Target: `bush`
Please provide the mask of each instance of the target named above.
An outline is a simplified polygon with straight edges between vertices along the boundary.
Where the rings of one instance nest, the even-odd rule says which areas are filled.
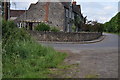
[[[74,23],[72,26],[72,31],[75,32],[76,31],[76,27]]]
[[[38,31],[49,31],[50,30],[50,26],[44,23],[41,23],[37,25],[35,29]]]
[[[82,29],[83,31],[94,32],[103,32],[103,28],[104,28],[103,24],[99,23],[96,21],[88,21],[88,23],[83,25]]]
[[[55,27],[51,27],[50,31],[55,32],[59,32],[60,30],[59,29]]]

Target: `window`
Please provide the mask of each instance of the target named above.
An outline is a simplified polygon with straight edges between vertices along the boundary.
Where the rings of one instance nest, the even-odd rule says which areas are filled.
[[[22,26],[22,23],[21,22],[19,28],[23,27]]]
[[[74,19],[74,12],[72,12],[72,19]]]
[[[69,11],[69,18],[72,18],[72,13],[73,12]]]
[[[68,22],[67,27],[67,32],[70,32],[70,24]]]
[[[68,17],[68,9],[66,9],[66,17]]]

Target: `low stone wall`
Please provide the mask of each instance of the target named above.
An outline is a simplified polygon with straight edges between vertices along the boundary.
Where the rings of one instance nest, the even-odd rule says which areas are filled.
[[[65,32],[43,32],[33,31],[29,31],[33,37],[34,37],[39,41],[51,41],[66,42],[72,42],[85,41],[89,41],[97,39],[101,36],[102,36],[102,33],[98,32],[83,32],[75,33],[71,32],[73,33]]]

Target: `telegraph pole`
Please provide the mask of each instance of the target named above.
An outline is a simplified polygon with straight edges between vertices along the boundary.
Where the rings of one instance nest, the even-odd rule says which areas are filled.
[[[3,6],[4,10],[3,9],[4,14],[3,12],[4,21],[5,19],[7,21],[10,17],[10,2],[8,0],[4,0],[3,4],[4,2]]]

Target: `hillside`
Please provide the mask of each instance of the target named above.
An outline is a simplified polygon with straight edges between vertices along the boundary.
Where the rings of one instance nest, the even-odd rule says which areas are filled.
[[[120,12],[118,13],[108,22],[107,21],[104,25],[104,28],[105,32],[111,32],[116,33],[120,33],[120,28],[119,23],[120,25],[119,21],[120,23]]]

